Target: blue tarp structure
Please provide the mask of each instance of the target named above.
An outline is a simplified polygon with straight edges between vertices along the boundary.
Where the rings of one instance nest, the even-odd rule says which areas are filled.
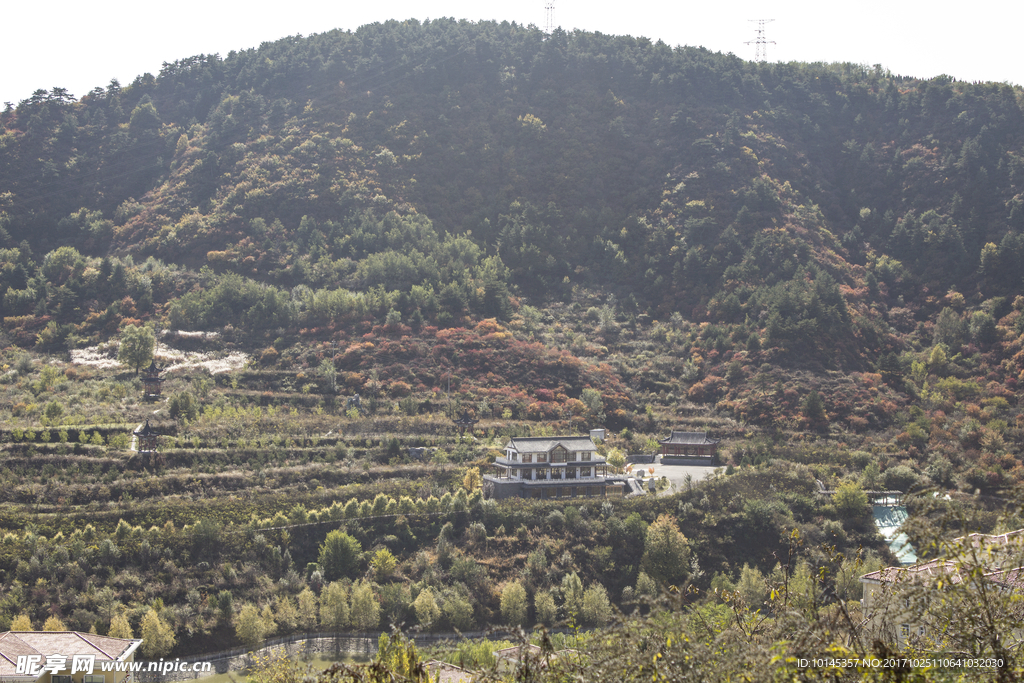
[[[908,541],[908,537],[900,531],[900,526],[907,519],[908,515],[905,507],[897,506],[875,505],[873,509],[874,522],[880,533],[887,542],[892,552],[903,566],[915,564],[918,558],[915,551]]]

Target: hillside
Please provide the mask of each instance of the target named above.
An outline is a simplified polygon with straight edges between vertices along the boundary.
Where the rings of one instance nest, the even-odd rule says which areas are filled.
[[[859,547],[888,559],[863,510],[843,510],[814,496],[815,484],[942,490],[971,512],[970,529],[992,530],[1006,489],[1024,482],[1018,390],[1024,371],[1024,92],[1008,85],[905,78],[849,64],[767,64],[625,36],[541,31],[516,24],[440,20],[392,22],[265,44],[258,49],[177,60],[124,86],[114,82],[77,99],[60,90],[43,91],[0,114],[0,415],[3,419],[0,565],[5,572],[0,630],[25,609],[37,621],[50,603],[79,629],[111,622],[89,591],[107,587],[136,623],[158,598],[176,632],[235,644],[228,598],[283,610],[282,632],[309,626],[280,606],[334,580],[315,567],[328,530],[343,522],[365,550],[346,592],[372,580],[377,597],[411,622],[417,594],[433,590],[446,628],[501,621],[501,586],[521,580],[530,596],[559,594],[563,574],[609,589],[620,607],[642,586],[639,558],[649,526],[670,514],[700,562],[684,572],[702,590],[739,581],[747,563],[770,578],[795,529],[809,542],[802,561],[832,566],[821,545],[832,543],[852,561]],[[648,452],[673,428],[707,429],[722,439],[727,475],[668,497],[613,506],[483,503],[468,472],[484,470],[509,435],[542,435],[601,426],[613,431],[602,452]],[[162,404],[144,404],[132,369],[112,363],[118,338],[142,324],[156,329],[158,360],[233,358],[220,368],[190,362],[169,372]],[[164,434],[160,458],[146,462],[126,450],[129,429],[148,417]],[[457,438],[449,418],[465,409],[480,421],[476,442]],[[410,445],[442,449],[432,462],[410,461]],[[370,566],[382,548],[398,558],[392,574]],[[376,518],[409,500],[395,529]],[[192,571],[190,561],[219,543],[224,548]],[[854,588],[830,584],[831,598],[851,598]],[[79,539],[61,557],[55,536]],[[346,401],[360,393],[362,412]]]

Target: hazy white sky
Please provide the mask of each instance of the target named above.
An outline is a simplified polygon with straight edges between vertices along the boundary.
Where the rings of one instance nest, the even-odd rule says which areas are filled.
[[[3,9],[0,35],[5,56],[0,84],[0,102],[25,100],[37,88],[64,87],[78,97],[116,77],[125,85],[144,72],[158,73],[162,63],[201,53],[221,53],[248,48],[289,35],[319,33],[336,28],[355,29],[364,24],[392,19],[448,17],[507,20],[544,27],[546,0],[492,0],[488,2],[461,0],[386,0],[330,3],[301,0],[272,4],[234,0],[178,0],[172,3],[147,3],[136,0],[53,0],[49,2],[11,2]],[[1024,16],[1024,5],[986,0],[968,3],[865,0],[847,3],[795,0],[688,3],[659,1],[555,0],[555,23],[561,27],[660,39],[671,45],[700,45],[753,60],[756,24],[751,19],[774,19],[767,25],[768,61],[842,61],[883,65],[896,73],[924,78],[946,73],[964,81],[991,80],[1024,84],[1024,59],[1020,58],[1015,32]]]

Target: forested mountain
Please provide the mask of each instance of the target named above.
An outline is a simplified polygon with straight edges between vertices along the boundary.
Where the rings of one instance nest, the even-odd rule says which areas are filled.
[[[1011,85],[897,77],[882,69],[846,64],[769,64],[632,37],[445,19],[378,24],[268,43],[255,50],[180,59],[125,86],[114,81],[77,99],[63,90],[42,91],[0,114],[0,414],[15,427],[2,429],[0,527],[19,530],[0,554],[10,591],[70,582],[84,595],[93,575],[57,567],[27,529],[67,533],[89,520],[104,534],[109,581],[139,618],[156,597],[176,605],[179,634],[226,630],[232,611],[191,592],[230,590],[252,602],[300,599],[325,534],[315,524],[372,516],[407,497],[424,516],[450,510],[456,529],[439,517],[415,518],[396,532],[380,520],[350,529],[368,549],[382,544],[398,554],[398,575],[371,573],[410,620],[416,592],[428,585],[463,612],[443,617],[454,627],[491,623],[504,608],[494,586],[513,565],[534,595],[558,594],[563,569],[626,596],[636,585],[648,522],[684,530],[700,566],[682,572],[699,583],[772,572],[793,531],[848,552],[876,541],[863,504],[845,510],[817,497],[814,479],[871,490],[936,487],[965,498],[1024,481],[1020,453],[1024,416],[1016,399],[1024,367],[1024,91]],[[470,470],[485,468],[507,436],[605,426],[615,431],[605,448],[644,452],[679,424],[723,437],[724,462],[743,469],[674,499],[635,504],[635,519],[537,508],[482,508],[479,494],[451,502],[464,474],[408,462],[403,446],[438,446]],[[250,353],[250,365],[218,380],[171,372],[161,426],[171,445],[142,482],[120,473],[127,434],[99,434],[139,407],[129,375],[62,365],[68,350],[100,346],[141,325],[217,335],[160,336],[172,346]],[[226,558],[182,579],[179,570],[222,529],[196,529],[207,512],[224,526]],[[430,567],[476,521],[471,553],[508,555],[457,579],[458,554]],[[37,447],[58,477],[69,449],[90,460],[54,494],[33,469]],[[481,443],[471,447],[444,431],[462,409],[479,419]],[[819,552],[804,565],[807,581],[831,561]],[[155,579],[145,595],[123,575],[136,571]],[[0,602],[0,627],[28,601]],[[841,559],[848,581],[830,595],[852,596],[857,582]],[[100,619],[84,597],[80,626]],[[984,513],[983,531],[996,525],[987,503],[972,499]],[[36,372],[27,351],[54,359]],[[169,495],[192,497],[176,508],[162,502]],[[366,400],[356,407],[338,397],[357,393]],[[372,491],[361,477],[374,467]]]
[[[568,295],[572,284],[606,287],[636,312],[731,323],[778,314],[782,339],[803,323],[818,319],[820,333],[841,338],[866,320],[851,321],[836,285],[869,286],[868,302],[921,304],[954,286],[967,293],[1003,294],[1019,285],[1023,210],[1019,196],[1022,117],[1017,92],[1007,85],[908,80],[850,65],[756,64],[694,48],[674,48],[642,39],[557,31],[548,38],[531,26],[441,20],[398,22],[281,41],[225,57],[203,55],[166,64],[159,75],[96,89],[78,101],[63,91],[41,92],[4,113],[0,164],[8,247],[25,239],[37,253],[65,243],[88,255],[153,255],[168,263],[211,266],[279,286],[370,287],[457,284],[493,254],[501,259],[476,277],[507,281],[532,302]],[[497,301],[489,313],[508,313]]]

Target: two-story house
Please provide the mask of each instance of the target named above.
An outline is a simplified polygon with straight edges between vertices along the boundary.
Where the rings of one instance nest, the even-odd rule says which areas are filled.
[[[620,477],[608,477],[606,460],[597,454],[597,449],[591,438],[584,436],[561,436],[557,437],[514,437],[504,447],[504,456],[495,460],[493,474],[484,475],[484,488],[487,495],[494,498],[525,497],[530,498],[553,498],[622,496],[626,480]]]

